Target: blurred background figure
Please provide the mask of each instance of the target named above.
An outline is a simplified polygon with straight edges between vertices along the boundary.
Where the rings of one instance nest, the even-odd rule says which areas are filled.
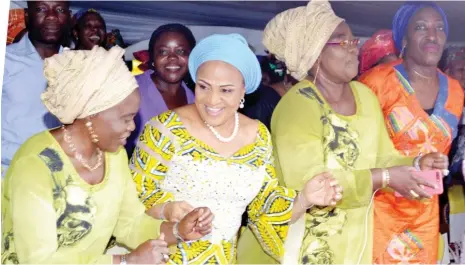
[[[40,99],[40,95],[48,85],[44,75],[44,60],[62,51],[62,44],[69,33],[70,17],[69,1],[27,1],[27,11],[24,15],[27,20],[27,33],[16,43],[6,46],[2,93],[2,104],[1,108],[2,116],[2,152],[2,174],[5,172],[18,148],[31,136],[42,131],[60,126],[60,122],[51,114],[46,109]],[[19,17],[21,21],[21,14],[19,10]]]
[[[11,9],[9,12],[8,26],[7,33],[7,45],[9,44],[18,42],[24,35],[27,32],[25,20],[25,9],[21,8],[17,8],[19,9]]]
[[[96,45],[100,46],[105,48],[107,40],[106,28],[106,24],[101,14],[94,9],[85,9],[81,10],[73,16],[74,27],[73,28],[73,36],[75,43],[75,50],[90,50]]]
[[[273,55],[269,54],[268,56],[258,56],[262,72],[262,79],[260,87],[253,93],[245,96],[245,107],[240,111],[242,113],[250,118],[259,120],[266,125],[266,127],[270,130],[271,117],[274,110],[281,98],[292,86],[296,82],[293,82],[293,78],[287,74],[287,70],[284,63],[276,59]]]
[[[463,88],[465,88],[465,47],[451,47],[447,49],[446,56],[446,62],[444,70],[447,74],[458,81],[462,87]]]
[[[392,38],[392,30],[383,29],[374,33],[371,38],[366,41],[363,45],[360,50],[360,69],[359,71],[360,75],[372,68],[380,64],[381,64],[397,60],[398,56],[397,57],[398,52],[395,46],[394,42]]]

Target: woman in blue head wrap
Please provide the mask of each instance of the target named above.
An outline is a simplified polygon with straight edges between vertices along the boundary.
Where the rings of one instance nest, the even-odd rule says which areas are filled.
[[[195,103],[168,111],[149,121],[140,137],[130,164],[140,197],[149,213],[158,218],[163,217],[169,220],[176,221],[189,211],[173,207],[173,203],[180,202],[185,206],[194,207],[201,205],[209,208],[214,215],[213,226],[208,235],[195,242],[184,242],[184,235],[177,233],[179,242],[168,263],[175,264],[230,264],[235,262],[237,235],[240,228],[243,212],[248,211],[248,225],[260,240],[264,249],[277,260],[282,257],[288,224],[300,217],[310,205],[326,205],[335,204],[340,197],[340,188],[334,180],[326,174],[321,174],[307,183],[298,197],[296,191],[278,186],[274,168],[270,133],[263,124],[238,113],[238,109],[243,105],[244,95],[253,92],[259,86],[261,79],[261,70],[257,58],[249,48],[245,39],[236,33],[229,35],[212,35],[201,41],[191,52],[188,64],[189,71],[196,84],[195,91]],[[155,205],[162,205],[158,213],[149,210]],[[172,211],[166,211],[171,207]]]
[[[373,90],[380,102],[390,136],[397,150],[410,157],[419,157],[434,152],[440,152],[445,158],[457,133],[458,122],[462,113],[464,94],[458,82],[439,71],[438,66],[445,46],[448,33],[448,22],[445,14],[439,6],[432,2],[415,2],[411,1],[400,7],[393,20],[393,37],[401,59],[388,64],[378,66],[361,76],[361,81]],[[417,192],[410,190],[410,197],[396,197],[392,191],[383,191],[375,197],[374,217],[374,263],[397,263],[402,262],[428,264],[438,263],[439,221],[439,210],[438,195],[432,194],[432,198],[425,198]]]

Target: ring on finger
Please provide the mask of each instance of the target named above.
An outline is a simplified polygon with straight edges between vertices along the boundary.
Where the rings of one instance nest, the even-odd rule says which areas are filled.
[[[415,191],[411,190],[409,191],[411,195],[415,198],[418,198],[419,196]]]

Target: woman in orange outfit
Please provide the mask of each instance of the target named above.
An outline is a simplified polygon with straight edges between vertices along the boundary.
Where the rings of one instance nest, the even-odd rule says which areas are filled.
[[[373,90],[379,99],[390,136],[396,148],[408,156],[416,156],[433,152],[440,152],[446,155],[449,151],[452,140],[456,137],[458,123],[463,107],[464,93],[458,82],[439,71],[437,67],[445,45],[448,32],[448,25],[446,16],[442,9],[433,2],[407,2],[397,12],[393,21],[393,37],[402,59],[376,67],[362,75],[360,80]],[[375,195],[374,220],[374,242],[373,263],[378,264],[409,263],[432,264],[437,263],[439,235],[439,211],[438,196],[433,196],[431,200],[418,200],[418,195],[413,193],[410,198],[396,197],[391,191],[383,190]]]

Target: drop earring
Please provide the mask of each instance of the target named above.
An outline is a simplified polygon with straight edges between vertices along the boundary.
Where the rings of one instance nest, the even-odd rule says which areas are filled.
[[[319,59],[316,72],[313,80],[313,83],[316,87],[316,82],[318,74],[319,74],[320,66],[320,61]]]
[[[240,107],[241,109],[244,108],[245,99],[243,97],[240,101],[239,109]]]
[[[91,120],[89,118],[85,124],[89,132],[91,139],[92,142],[94,143],[98,143],[99,141],[98,136],[95,132],[93,128],[93,124]]]

